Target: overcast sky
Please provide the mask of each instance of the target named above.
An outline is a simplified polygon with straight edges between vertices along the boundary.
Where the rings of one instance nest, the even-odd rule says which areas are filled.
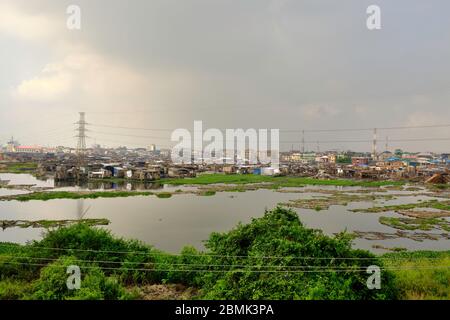
[[[115,126],[157,128],[192,128],[194,120],[203,120],[205,127],[224,128],[257,128],[304,129],[357,128],[450,124],[450,2],[446,0],[342,0],[170,0],[122,1],[0,0],[0,145],[13,135],[23,144],[60,145],[75,146],[74,130],[79,111],[85,111],[88,123]],[[153,142],[158,146],[168,145],[169,132],[129,130],[92,126],[87,144],[146,146]],[[383,150],[386,136],[391,139],[420,138],[450,138],[450,128],[379,131],[379,150]],[[390,142],[389,148],[401,147],[413,151],[450,151],[450,140],[419,142]],[[307,133],[304,140],[313,141],[371,139],[371,131],[362,132]],[[369,31],[366,26],[366,9],[371,3],[381,6],[381,30]],[[81,7],[81,30],[68,30],[66,9],[71,3]],[[319,143],[319,149],[343,149],[370,150],[370,143]],[[283,133],[281,141],[293,141],[294,148],[299,149],[300,133]],[[316,150],[316,142],[306,148]],[[281,145],[290,149],[290,142]]]

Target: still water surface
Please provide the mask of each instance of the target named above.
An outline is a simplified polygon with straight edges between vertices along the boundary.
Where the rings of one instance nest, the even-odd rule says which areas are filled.
[[[238,192],[220,192],[213,196],[198,196],[190,194],[175,195],[167,199],[161,199],[154,196],[142,196],[123,198],[108,198],[73,200],[67,199],[22,202],[12,201],[0,201],[0,220],[79,219],[84,213],[84,218],[108,218],[112,223],[105,227],[121,237],[138,239],[166,251],[177,252],[185,245],[192,245],[200,249],[211,232],[224,232],[231,229],[239,222],[248,223],[252,217],[261,217],[265,210],[273,208],[279,203],[294,199],[307,198],[321,194],[315,193],[283,193],[261,189],[256,191]],[[352,213],[348,209],[370,207],[375,205],[408,203],[431,199],[431,197],[410,195],[387,201],[378,200],[374,202],[354,202],[346,206],[331,206],[329,210],[318,211],[303,209],[296,209],[302,222],[309,227],[323,230],[327,235],[346,230],[396,232],[393,228],[380,224],[377,219],[381,216],[401,216],[393,212],[383,213]],[[353,246],[376,251],[371,246],[376,244],[388,247],[403,247],[413,250],[425,249],[436,250],[445,250],[450,248],[450,240],[430,241],[419,242],[408,239],[372,240],[356,239]],[[23,242],[42,237],[43,229],[32,229],[10,228],[0,232],[0,241]],[[0,180],[10,180],[10,184],[35,184],[40,187],[54,187],[53,180],[40,181],[29,175],[0,174]],[[85,186],[57,186],[55,190],[104,189],[114,188],[111,184]],[[180,187],[149,185],[115,185],[116,188],[137,189],[149,188],[180,189]],[[22,193],[26,191],[17,190],[0,189],[0,194]],[[321,186],[307,188],[314,189],[337,188]],[[341,190],[349,190],[353,188],[337,187]],[[430,232],[440,233],[440,231],[434,230]]]

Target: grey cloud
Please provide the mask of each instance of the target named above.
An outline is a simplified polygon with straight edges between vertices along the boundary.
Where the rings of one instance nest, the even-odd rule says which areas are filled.
[[[380,0],[375,2],[381,7],[383,28],[379,31],[368,31],[365,26],[365,9],[375,1],[360,0],[344,1],[281,1],[257,0],[249,1],[211,0],[105,1],[76,1],[82,9],[82,31],[78,33],[62,30],[59,35],[61,41],[88,47],[111,63],[125,64],[135,73],[151,80],[147,90],[136,95],[126,107],[121,106],[127,102],[102,96],[86,96],[72,92],[64,102],[28,103],[10,101],[7,88],[33,76],[46,63],[62,60],[65,53],[52,48],[50,43],[29,44],[0,35],[0,45],[6,44],[19,60],[2,55],[2,64],[7,65],[9,78],[0,77],[0,114],[4,116],[12,111],[21,118],[30,110],[55,113],[61,121],[73,121],[79,108],[87,109],[90,120],[118,125],[126,121],[128,126],[191,127],[193,120],[200,119],[212,127],[273,127],[295,129],[366,127],[404,125],[412,121],[416,124],[432,122],[450,123],[449,99],[450,49],[450,3],[444,0],[420,1],[400,0],[396,1]],[[64,25],[64,11],[69,1],[20,1],[19,9],[32,14],[44,14]],[[445,136],[445,131],[436,129],[426,131],[386,132],[394,139],[416,136]],[[411,150],[432,149],[443,151],[449,147],[447,141],[398,145]],[[315,105],[321,116],[309,117],[304,112]],[[1,132],[0,138],[14,131],[14,120]],[[130,113],[124,116],[94,112],[118,111],[122,108]],[[370,149],[370,145],[345,144],[342,148]],[[337,139],[354,139],[355,133],[340,133]],[[37,56],[23,54],[24,46],[36,52]],[[327,139],[327,135],[316,134],[310,139]],[[28,74],[21,69],[23,64],[34,70]],[[28,131],[40,130],[35,124],[30,123]],[[293,134],[282,138],[292,140],[300,138]]]

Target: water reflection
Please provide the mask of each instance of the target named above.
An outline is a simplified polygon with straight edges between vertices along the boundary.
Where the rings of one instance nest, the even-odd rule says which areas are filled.
[[[301,198],[305,199],[322,195],[315,189],[354,190],[361,188],[353,187],[311,186],[301,193],[287,193],[261,189],[256,191],[238,192],[219,192],[215,195],[208,197],[183,194],[174,196],[169,199],[160,199],[156,197],[141,196],[125,198],[77,199],[79,200],[63,199],[44,201],[32,201],[20,203],[16,201],[0,201],[0,219],[11,220],[15,219],[32,220],[47,219],[51,220],[66,219],[105,218],[110,220],[111,224],[103,227],[122,237],[138,239],[165,251],[177,252],[185,245],[191,244],[198,248],[203,248],[203,241],[208,238],[211,232],[223,232],[232,229],[240,221],[244,223],[251,221],[251,218],[263,216],[265,210],[275,207],[278,203]],[[307,209],[295,209],[303,223],[309,227],[320,229],[330,235],[345,230],[349,231],[358,230],[362,231],[395,232],[393,228],[380,224],[378,220],[380,216],[402,217],[394,212],[378,213],[353,213],[348,209],[367,208],[376,205],[388,205],[410,203],[432,199],[431,197],[414,195],[408,191],[387,191],[386,193],[404,193],[408,195],[385,201],[378,200],[374,201],[351,202],[346,206],[333,204],[329,209],[318,212]],[[80,184],[68,183],[59,183],[55,185],[51,182],[59,190],[67,188],[81,190],[89,189],[106,190],[112,189],[125,190],[167,189],[171,190],[191,188],[177,186],[169,187],[154,183],[136,183],[97,181]],[[408,239],[396,239],[373,241],[356,238],[354,242],[356,247],[373,250],[372,245],[376,244],[388,247],[403,247],[413,250],[425,249],[432,250],[443,250],[449,247],[449,240],[437,241],[428,240],[419,242]],[[41,238],[43,229],[26,228],[10,228],[0,233],[0,241],[24,242],[28,240]],[[19,178],[24,182],[24,177]],[[47,179],[44,183],[50,183]]]
[[[80,220],[84,219],[85,216],[89,210],[91,206],[87,206],[85,209],[85,206],[84,199],[77,199],[77,216],[78,220]]]
[[[87,190],[126,190],[130,191],[137,190],[142,190],[161,189],[165,186],[161,184],[153,182],[121,181],[88,181],[84,182],[62,181],[55,181],[53,186],[57,189],[61,189],[68,190],[66,189]]]

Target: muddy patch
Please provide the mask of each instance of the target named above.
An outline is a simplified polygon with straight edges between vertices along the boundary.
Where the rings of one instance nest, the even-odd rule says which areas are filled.
[[[154,284],[152,285],[148,285],[138,288],[140,295],[143,300],[189,300],[193,298],[198,295],[198,290],[194,288],[185,286],[180,284],[165,284],[167,285],[159,284]]]

